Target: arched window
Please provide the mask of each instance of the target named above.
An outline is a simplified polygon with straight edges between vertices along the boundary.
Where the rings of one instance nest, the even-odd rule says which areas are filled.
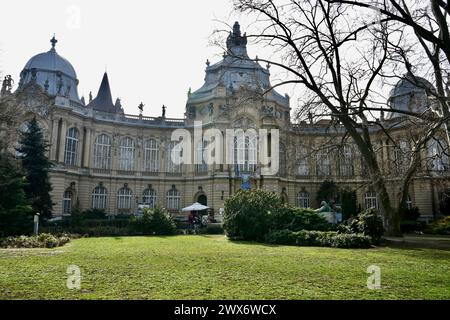
[[[316,172],[318,176],[327,176],[331,175],[331,161],[330,150],[326,149],[322,149],[317,152],[316,157]]]
[[[257,140],[256,136],[241,135],[234,137],[234,157],[235,171],[239,173],[254,172],[256,168],[257,160]]]
[[[374,208],[378,209],[378,200],[376,192],[372,191],[367,191],[369,192],[366,192],[364,200],[365,200],[365,208],[368,209]]]
[[[208,168],[207,161],[207,152],[208,142],[206,141],[200,141],[197,143],[196,154],[196,164],[195,169],[196,167],[196,172],[207,172]]]
[[[174,188],[172,188],[172,189],[168,191],[166,197],[167,205],[167,209],[172,210],[179,210],[180,208],[181,197],[180,196],[180,192]]]
[[[128,187],[124,187],[118,190],[118,209],[121,210],[130,210],[132,207],[132,191]]]
[[[354,175],[353,154],[353,149],[351,145],[344,145],[340,151],[339,156],[339,172],[341,176],[352,176]]]
[[[77,166],[78,156],[79,134],[79,133],[78,129],[73,127],[73,128],[68,129],[66,134],[65,149],[65,153],[64,162],[66,165]]]
[[[182,157],[183,153],[182,147],[181,143],[180,143],[176,141],[170,141],[168,145],[167,152],[166,151],[167,168],[167,172],[172,173],[180,173],[181,171],[181,164],[177,164],[173,161],[172,157],[172,153],[174,153],[174,156],[178,157]]]
[[[133,171],[134,169],[134,152],[135,150],[134,145],[134,141],[130,138],[128,137],[121,139],[120,146],[119,168],[119,169],[125,171]]]
[[[443,141],[439,139],[433,139],[428,142],[428,156],[429,160],[428,162],[428,166],[431,171],[437,172],[448,171],[450,167],[449,152],[447,144]]]
[[[144,151],[144,170],[147,172],[159,172],[159,145],[157,141],[153,139],[150,139],[145,142]]]
[[[309,208],[310,206],[310,196],[308,192],[304,191],[300,192],[299,192],[297,196],[297,206],[301,208]]]
[[[72,210],[72,201],[73,195],[71,191],[70,190],[66,190],[63,195],[63,214],[70,214]]]
[[[296,152],[296,160],[298,172],[296,173],[300,176],[309,176],[310,172],[309,167],[309,161],[308,152],[306,147],[302,145],[301,145],[297,147]]]
[[[156,191],[152,189],[146,189],[143,193],[143,203],[151,208],[155,208],[157,202]]]
[[[110,137],[104,134],[100,134],[96,139],[94,147],[94,167],[100,169],[111,169],[111,141]]]
[[[92,196],[92,208],[94,209],[98,209],[105,210],[106,208],[107,193],[107,189],[101,186],[97,186],[93,191]]]

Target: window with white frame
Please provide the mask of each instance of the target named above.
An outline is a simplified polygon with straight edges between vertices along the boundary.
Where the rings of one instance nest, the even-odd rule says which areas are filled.
[[[157,199],[156,192],[155,190],[151,189],[146,189],[143,193],[143,203],[151,208],[155,208]]]
[[[79,133],[78,129],[73,127],[73,128],[68,129],[66,134],[65,149],[64,163],[67,165],[75,166],[77,165],[78,157],[79,134]]]
[[[447,144],[443,141],[439,139],[433,139],[428,142],[428,159],[429,157],[428,165],[430,170],[437,172],[448,171],[450,167],[450,164]]]
[[[353,149],[351,145],[344,145],[340,151],[339,158],[339,172],[341,176],[352,176],[354,175],[353,154]]]
[[[94,146],[94,167],[98,169],[104,169],[106,170],[111,169],[111,141],[110,137],[104,134],[101,134],[96,138]]]
[[[297,161],[298,175],[301,176],[309,176],[310,172],[309,163],[309,159],[307,149],[305,146],[301,145],[302,146],[298,146],[296,152],[297,158],[296,163]]]
[[[107,189],[101,186],[98,186],[93,190],[92,195],[92,209],[99,209],[104,210],[106,209],[107,197]]]
[[[183,155],[182,145],[180,142],[174,141],[170,141],[168,145],[168,146],[166,154],[167,172],[172,173],[181,173],[182,164],[177,164],[173,161],[172,156],[173,156],[180,159]]]
[[[208,142],[206,141],[200,141],[197,143],[196,152],[196,162],[195,166],[196,172],[206,172],[208,171],[207,158],[207,154]]]
[[[150,140],[146,140],[144,148],[144,170],[147,172],[159,172],[159,146],[158,142],[154,139],[148,139]]]
[[[181,199],[180,192],[174,188],[172,188],[172,189],[168,191],[166,197],[167,205],[167,209],[172,210],[179,210],[180,208]]]
[[[117,206],[119,210],[130,210],[132,207],[132,191],[128,187],[124,187],[118,190],[118,204]]]
[[[366,192],[364,200],[365,200],[365,208],[367,209],[376,208],[377,210],[378,206],[378,200],[376,192],[372,191],[368,191],[370,192]]]
[[[299,192],[297,196],[297,206],[301,208],[310,208],[310,196],[308,192],[304,191],[300,192]]]
[[[133,139],[126,137],[121,140],[120,145],[120,146],[119,169],[125,171],[133,171],[134,169],[134,156],[135,152],[134,143]]]
[[[63,195],[63,214],[70,214],[72,210],[72,201],[73,195],[71,191],[70,190],[66,190]]]
[[[234,137],[234,158],[235,170],[242,173],[249,172],[254,172],[256,168],[257,160],[257,138],[253,136],[243,135],[238,136]]]
[[[316,157],[316,172],[318,176],[327,176],[331,175],[331,161],[330,150],[326,149],[322,149],[317,152]]]

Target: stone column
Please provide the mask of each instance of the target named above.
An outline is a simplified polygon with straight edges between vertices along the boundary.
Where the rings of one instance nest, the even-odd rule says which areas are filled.
[[[52,130],[51,137],[50,156],[50,160],[56,161],[57,159],[57,153],[58,145],[57,147],[58,139],[58,126],[59,120],[55,119],[53,120],[52,121]]]
[[[92,130],[88,128],[86,128],[84,140],[84,146],[82,167],[90,167],[90,162],[91,144],[91,136]]]
[[[66,135],[67,127],[67,123],[64,119],[61,124],[60,136],[59,155],[58,162],[62,163],[64,162],[65,150]]]

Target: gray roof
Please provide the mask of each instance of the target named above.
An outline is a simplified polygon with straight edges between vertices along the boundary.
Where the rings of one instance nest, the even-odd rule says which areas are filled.
[[[41,53],[34,56],[28,61],[21,73],[21,77],[19,87],[34,80],[38,84],[51,95],[65,96],[77,103],[81,104],[78,94],[77,88],[78,84],[77,76],[74,68],[70,62],[57,53],[55,47],[57,41],[54,37],[51,39],[52,47],[48,52]]]
[[[99,89],[96,98],[91,101],[88,105],[88,107],[92,108],[97,111],[112,113],[124,113],[120,106],[113,103],[112,96],[107,73],[105,72]]]
[[[431,83],[425,79],[414,75],[408,72],[402,79],[401,78],[391,91],[388,102],[391,109],[413,112],[420,113],[424,112],[430,108],[430,103],[428,96],[430,93],[435,91],[435,89]],[[386,112],[386,119],[392,119],[406,115],[396,112]]]
[[[224,55],[223,60],[212,65],[208,65],[206,69],[206,74],[205,81],[202,87],[189,95],[188,103],[195,103],[212,96],[215,88],[219,86],[225,87],[229,91],[233,91],[245,86],[255,90],[265,91],[271,87],[270,80],[270,74],[269,70],[264,68],[257,62],[250,59],[247,53],[247,39],[245,34],[241,35],[239,23],[237,21],[227,39],[227,47],[228,51]],[[271,90],[267,97],[277,101],[289,109],[289,98],[281,95],[274,90]]]

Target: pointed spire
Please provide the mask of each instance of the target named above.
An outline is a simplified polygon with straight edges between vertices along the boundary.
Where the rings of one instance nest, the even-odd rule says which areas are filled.
[[[108,76],[106,72],[105,72],[99,89],[96,98],[91,101],[89,105],[91,107],[95,110],[106,112],[115,112],[117,111],[115,106],[113,103],[110,86]]]
[[[55,47],[58,41],[55,37],[55,33],[50,41],[52,46],[51,51],[55,51]]]

